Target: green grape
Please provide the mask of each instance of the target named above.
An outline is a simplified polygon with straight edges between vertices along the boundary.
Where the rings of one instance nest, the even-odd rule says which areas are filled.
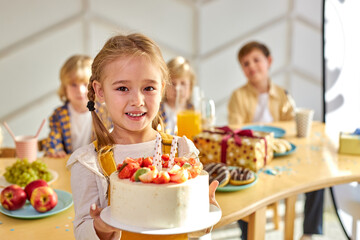
[[[28,162],[27,159],[20,160],[19,158],[12,166],[5,167],[6,171],[3,175],[5,177],[6,181],[24,187],[29,183],[32,181],[39,179],[44,179],[45,181],[49,181],[53,178],[51,174],[48,170],[47,165],[39,159],[31,163]]]

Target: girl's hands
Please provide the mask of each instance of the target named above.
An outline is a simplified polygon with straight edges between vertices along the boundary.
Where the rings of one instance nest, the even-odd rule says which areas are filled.
[[[99,207],[94,204],[93,204],[90,209],[90,215],[94,220],[94,227],[97,234],[100,239],[111,239],[115,237],[115,236],[120,237],[121,230],[118,229],[111,226],[107,224],[100,218],[100,214],[102,210],[103,209]],[[209,200],[210,204],[212,204],[220,208],[220,207],[215,198],[215,192],[219,184],[219,182],[215,180],[210,184],[209,189]],[[189,233],[189,237],[195,237],[202,236],[202,235],[210,233],[212,229],[212,227],[206,229],[191,233]]]
[[[107,224],[101,219],[100,214],[103,209],[97,206],[95,205],[97,204],[92,204],[90,208],[90,215],[94,220],[93,225],[94,223],[94,228],[97,234],[100,239],[112,239],[115,237],[120,238],[120,236],[121,230],[113,227]]]
[[[51,153],[47,153],[46,156],[52,158],[65,158],[67,154],[63,151],[58,151],[60,152]]]
[[[209,189],[209,200],[210,204],[212,204],[219,208],[220,208],[220,207],[215,198],[215,192],[219,184],[220,183],[216,180],[215,180],[210,184]]]

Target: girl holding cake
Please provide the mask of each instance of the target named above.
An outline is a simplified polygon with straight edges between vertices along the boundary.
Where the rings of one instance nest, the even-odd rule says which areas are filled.
[[[88,108],[91,112],[97,139],[94,143],[80,148],[73,153],[68,161],[67,166],[71,171],[71,181],[75,211],[74,230],[76,239],[187,239],[187,235],[157,236],[130,233],[113,227],[105,223],[100,216],[101,211],[110,204],[109,178],[110,174],[116,171],[119,164],[125,166],[124,161],[129,157],[133,159],[155,156],[159,137],[164,141],[166,137],[177,141],[177,153],[179,157],[187,156],[196,158],[199,152],[191,141],[184,137],[173,137],[155,130],[161,123],[161,118],[159,114],[159,109],[163,92],[168,80],[168,69],[158,46],[149,38],[140,34],[114,36],[108,40],[95,58],[92,67],[92,73],[88,87]],[[112,132],[108,131],[96,114],[95,97],[106,104],[114,126]],[[218,206],[215,197],[215,191],[219,182],[213,182],[209,188],[209,202]],[[144,204],[150,200],[143,198]],[[121,194],[127,195],[127,191]]]

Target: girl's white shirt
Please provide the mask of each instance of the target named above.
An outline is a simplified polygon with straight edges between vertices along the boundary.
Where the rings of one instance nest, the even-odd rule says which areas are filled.
[[[270,112],[269,107],[269,94],[267,93],[262,93],[258,95],[258,103],[255,110],[253,122],[273,122],[273,118]]]
[[[73,222],[74,226],[74,232],[76,240],[83,239],[99,239],[96,234],[93,224],[93,220],[89,214],[90,206],[94,203],[102,208],[108,207],[106,194],[107,192],[107,181],[101,170],[97,160],[97,155],[93,144],[89,144],[78,149],[71,155],[67,163],[67,168],[71,170],[71,185],[73,197],[75,213],[75,218]],[[116,164],[122,163],[123,160],[127,157],[137,158],[142,157],[153,156],[154,152],[155,140],[152,141],[135,144],[124,145],[116,144],[113,151]],[[187,156],[198,156],[199,151],[191,141],[185,137],[176,137],[178,141],[178,154],[180,157]],[[115,239],[120,239],[121,235],[119,234]]]
[[[72,149],[75,150],[79,148],[80,147],[87,145],[91,142],[92,126],[92,121],[91,112],[89,111],[82,113],[77,112],[73,107],[72,104],[69,104],[70,120],[71,128],[70,126],[71,133],[71,137]]]

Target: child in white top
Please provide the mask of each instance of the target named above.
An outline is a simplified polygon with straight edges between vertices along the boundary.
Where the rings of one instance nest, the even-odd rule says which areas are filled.
[[[286,90],[272,82],[269,76],[269,70],[272,63],[272,57],[268,48],[264,44],[252,41],[246,44],[238,51],[238,60],[247,79],[247,83],[233,91],[228,104],[228,122],[231,127],[236,128],[240,128],[243,124],[253,122],[289,121],[294,119],[294,103],[291,97]]]
[[[61,68],[60,73],[60,86],[58,90],[59,99],[64,103],[62,106],[56,108],[49,119],[50,131],[47,139],[41,140],[41,144],[46,156],[51,157],[57,157],[61,158],[71,153],[78,148],[88,144],[93,141],[95,136],[92,129],[92,117],[86,106],[88,100],[87,96],[88,92],[87,88],[91,74],[92,58],[86,55],[73,55],[67,59]],[[101,117],[107,128],[111,128],[111,119],[108,118],[105,106],[97,102],[97,112]]]
[[[168,71],[159,48],[152,40],[141,34],[131,34],[126,36],[121,35],[110,38],[95,58],[92,67],[92,75],[90,79],[88,96],[89,100],[88,107],[92,114],[97,138],[98,149],[109,146],[113,147],[114,159],[117,165],[127,157],[137,158],[141,157],[154,156],[155,138],[159,134],[155,129],[161,121],[158,113],[161,99],[168,76]],[[121,230],[110,226],[103,222],[100,216],[101,210],[108,205],[107,192],[108,183],[99,165],[98,158],[94,145],[90,144],[79,149],[72,154],[67,164],[71,171],[71,183],[75,210],[74,229],[76,239],[119,239],[121,235]],[[95,96],[101,102],[105,102],[114,125],[113,132],[108,132],[96,114],[94,104]],[[198,151],[192,142],[185,137],[178,139],[179,149],[178,147],[179,156],[197,155]],[[215,197],[215,192],[218,182],[210,184],[210,202],[218,206]],[[148,239],[147,235],[136,239]]]
[[[228,105],[229,125],[237,128],[243,124],[252,122],[257,123],[265,123],[277,121],[289,121],[294,119],[294,111],[295,103],[291,96],[282,88],[271,82],[269,76],[269,71],[272,61],[270,51],[266,45],[253,41],[244,45],[238,52],[238,60],[247,79],[247,84],[235,90],[231,97]],[[303,224],[304,235],[302,239],[305,239],[313,234],[322,234],[323,198],[323,189],[318,191],[306,193],[306,197],[304,213],[304,226]],[[247,224],[240,220],[239,223],[242,230],[241,239],[247,239]]]
[[[169,70],[170,78],[170,83],[166,88],[163,100],[160,107],[160,113],[163,121],[165,125],[165,131],[171,134],[175,134],[175,127],[177,124],[177,112],[184,110],[190,110],[194,108],[191,102],[192,91],[195,84],[195,73],[188,60],[181,56],[179,56],[170,60],[167,64]]]

